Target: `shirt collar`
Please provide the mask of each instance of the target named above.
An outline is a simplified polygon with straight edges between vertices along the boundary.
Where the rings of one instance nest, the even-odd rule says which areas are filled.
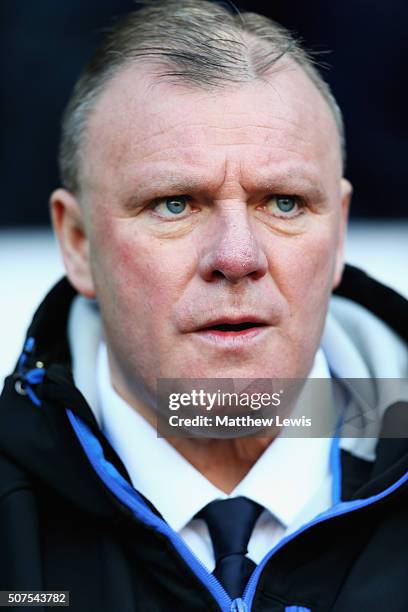
[[[213,485],[163,438],[158,438],[156,430],[138,413],[117,394],[111,383],[106,346],[102,342],[98,354],[97,367],[98,401],[102,418],[102,427],[107,437],[126,467],[134,487],[150,500],[174,530],[178,531],[193,518],[195,514],[207,504],[218,497],[225,497],[222,491]]]
[[[155,429],[117,394],[111,383],[106,346],[102,342],[98,352],[97,373],[98,401],[103,430],[126,467],[135,488],[148,498],[175,531],[179,531],[206,505],[216,499],[224,499],[229,497],[210,482],[163,438],[158,438]],[[329,472],[330,440],[323,438],[277,438],[268,447],[230,496],[243,495],[259,503],[275,516],[287,528],[314,494]],[[309,376],[319,378],[330,376],[323,352],[319,349]]]
[[[234,490],[234,495],[243,495],[259,503],[272,513],[286,528],[290,527],[319,490],[330,474],[330,455],[331,439],[326,437],[316,438],[306,438],[283,437],[279,436],[267,448],[245,477]],[[316,354],[309,378],[330,378],[329,368],[323,351],[319,349]]]

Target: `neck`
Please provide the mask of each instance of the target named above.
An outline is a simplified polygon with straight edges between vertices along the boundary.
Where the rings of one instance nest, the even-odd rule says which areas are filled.
[[[261,437],[255,437],[250,436],[245,437],[226,439],[214,439],[197,437],[191,438],[165,438],[169,443],[194,467],[217,488],[228,494],[237,486],[250,470],[272,441],[275,436]],[[127,403],[150,423],[157,430],[157,418],[155,412],[144,403],[135,400],[135,394],[128,392],[127,387],[115,368],[111,366],[112,383],[116,391]]]
[[[228,494],[239,484],[272,441],[270,438],[243,438],[227,439],[177,438],[168,439],[169,443],[207,479],[216,487]]]
[[[273,436],[267,437],[253,437],[222,439],[200,438],[165,438],[180,454],[208,480],[219,489],[228,494],[239,484],[273,440]],[[157,418],[153,411],[142,404],[135,405],[130,398],[116,389],[125,401],[151,424],[153,428],[157,429]]]

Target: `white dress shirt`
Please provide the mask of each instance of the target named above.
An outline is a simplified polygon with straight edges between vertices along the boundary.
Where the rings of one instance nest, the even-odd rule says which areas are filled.
[[[282,538],[330,507],[332,503],[332,477],[330,463],[331,440],[327,438],[276,438],[264,452],[244,478],[228,496],[211,483],[163,438],[158,438],[156,430],[117,394],[111,383],[106,345],[100,344],[97,363],[97,377],[98,411],[102,428],[127,469],[134,487],[150,500],[168,523],[184,540],[209,571],[213,571],[215,564],[210,536],[205,521],[193,518],[202,508],[212,501],[229,497],[244,496],[265,507],[255,526],[248,544],[248,555],[256,564]],[[330,375],[323,349],[318,350],[309,377],[327,379]]]

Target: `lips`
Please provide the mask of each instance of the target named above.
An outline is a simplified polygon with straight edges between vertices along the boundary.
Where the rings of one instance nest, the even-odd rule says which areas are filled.
[[[234,316],[229,315],[201,321],[197,327],[189,330],[190,336],[202,346],[209,347],[211,351],[221,352],[229,355],[240,354],[245,355],[248,351],[252,351],[261,343],[273,326],[270,322],[256,315],[241,313]]]
[[[204,333],[202,332],[214,333],[218,335],[243,335],[257,328],[265,327],[268,323],[256,317],[250,315],[248,316],[242,316],[238,318],[220,318],[212,321],[208,321],[203,325],[194,331]]]
[[[207,327],[206,329],[212,329],[216,331],[225,332],[238,332],[245,331],[252,328],[262,326],[262,324],[254,322],[248,322],[244,322],[236,324],[226,323]]]

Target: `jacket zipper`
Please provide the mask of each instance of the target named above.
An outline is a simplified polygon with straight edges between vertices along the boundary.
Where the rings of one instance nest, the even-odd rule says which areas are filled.
[[[138,519],[154,528],[169,539],[179,554],[207,588],[223,612],[250,612],[260,574],[270,559],[284,546],[306,530],[329,519],[372,505],[396,491],[408,480],[408,472],[387,489],[369,498],[365,499],[339,503],[283,539],[263,558],[254,571],[246,587],[242,598],[232,600],[217,579],[213,576],[173,529],[147,507],[143,499],[131,485],[123,478],[112,464],[105,459],[101,445],[85,423],[67,408],[67,416],[90,462],[98,476],[111,492],[125,505],[129,508]]]
[[[303,526],[298,530],[280,541],[261,561],[254,571],[245,589],[243,598],[249,610],[251,609],[258,579],[266,564],[279,550],[289,542],[308,529],[329,519],[349,513],[374,504],[393,493],[408,481],[408,471],[392,485],[383,491],[369,498],[347,502],[343,502],[321,514],[313,520]]]

